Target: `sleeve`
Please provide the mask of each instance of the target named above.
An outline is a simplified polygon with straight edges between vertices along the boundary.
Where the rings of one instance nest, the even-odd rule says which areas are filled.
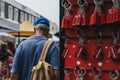
[[[54,48],[51,50],[51,54],[50,63],[53,67],[55,69],[60,69],[60,51],[58,46],[54,43],[53,42],[53,46],[55,44]]]
[[[22,44],[20,44],[17,49],[15,53],[15,54],[12,67],[11,72],[12,73],[18,73],[19,74],[20,73],[20,69],[21,59],[22,48]]]

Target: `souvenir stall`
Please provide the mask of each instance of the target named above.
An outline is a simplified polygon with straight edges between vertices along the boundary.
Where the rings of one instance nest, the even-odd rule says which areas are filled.
[[[61,23],[61,30],[62,32],[61,39],[64,40],[64,48],[62,48],[61,53],[61,59],[63,59],[63,63],[64,65],[62,66],[64,73],[64,80],[120,80],[120,43],[119,45],[120,39],[119,40],[120,30],[120,0],[62,0],[61,3],[62,8],[64,8],[63,13],[64,11],[64,15],[62,16]],[[63,41],[61,46],[63,47]]]

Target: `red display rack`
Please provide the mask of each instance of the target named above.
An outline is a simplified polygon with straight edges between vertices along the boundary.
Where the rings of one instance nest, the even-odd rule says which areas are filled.
[[[106,24],[96,25],[92,25],[92,26],[88,24],[89,25],[84,26],[76,25],[78,26],[73,26],[69,28],[63,28],[64,32],[64,35],[62,35],[62,38],[65,40],[64,49],[61,55],[64,60],[64,80],[120,80],[119,76],[120,70],[120,47],[119,43],[120,39],[119,38],[120,32],[120,28],[119,23],[104,23]],[[93,2],[93,0],[85,0],[89,3],[88,4],[86,8],[86,13],[88,18],[87,19],[89,23],[90,19],[90,18],[92,14],[94,11],[95,6]],[[104,4],[102,10],[104,14],[105,18],[105,22],[108,12],[108,11],[112,6],[112,0],[104,0]],[[77,13],[78,8],[77,1],[78,0],[69,0],[72,5],[71,14],[72,17],[74,18],[74,17]]]

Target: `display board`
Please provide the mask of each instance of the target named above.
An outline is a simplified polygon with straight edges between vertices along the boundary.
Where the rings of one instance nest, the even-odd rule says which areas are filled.
[[[120,80],[120,54],[120,47],[119,43],[120,41],[119,37],[120,33],[120,24],[119,26],[120,18],[120,10],[119,6],[120,2],[119,0],[62,0],[61,3],[61,4],[64,8],[64,15],[62,18],[61,24],[61,28],[64,32],[61,38],[65,40],[63,53],[62,51],[61,56],[64,60],[64,80]]]

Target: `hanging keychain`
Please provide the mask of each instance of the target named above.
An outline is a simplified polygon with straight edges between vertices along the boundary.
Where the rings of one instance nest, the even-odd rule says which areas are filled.
[[[90,19],[90,23],[88,24],[93,25],[100,25],[105,24],[105,17],[103,12],[102,11],[103,0],[94,0],[95,8],[94,13],[91,15]]]
[[[118,80],[119,76],[120,75],[118,70],[112,70],[111,72],[110,70],[109,77],[110,75],[110,80]]]
[[[64,28],[71,28],[72,26],[72,22],[73,18],[70,13],[71,13],[72,5],[69,0],[66,0],[64,3],[64,0],[62,1],[62,5],[64,8],[65,9],[64,16],[62,19],[62,22],[61,27]]]
[[[103,51],[101,47],[102,36],[102,32],[101,34],[97,29],[97,26],[95,29],[95,33],[97,36],[97,46],[94,52],[93,57],[97,60],[103,60],[103,54],[104,56]]]
[[[112,0],[113,4],[112,8],[108,10],[108,13],[106,19],[106,23],[113,23],[114,20],[113,19],[114,14],[113,13],[113,9],[115,8],[116,4],[115,5],[115,0]]]
[[[113,32],[113,41],[114,39],[113,44],[115,45],[111,47],[109,53],[108,57],[114,60],[118,60],[120,57],[119,48],[120,50],[118,41],[119,39],[119,34],[117,30],[119,28],[114,27]]]
[[[103,60],[103,54],[104,56],[101,46],[101,40],[98,40],[98,43],[94,53],[94,58],[97,60]]]
[[[72,72],[68,70],[64,70],[64,72],[66,76],[66,80],[70,80],[70,76],[72,73]]]
[[[94,75],[94,80],[100,80],[100,78],[102,75],[102,70],[99,69],[95,67],[92,69],[93,77]]]
[[[83,34],[80,33],[80,31],[78,31],[79,37],[79,45],[78,46],[79,50],[76,56],[78,58],[82,58],[86,59],[87,55],[87,50],[86,50],[84,45],[85,41],[85,37],[84,39]]]
[[[114,0],[115,2],[115,6],[113,10],[113,22],[120,22],[120,8],[119,3],[120,5],[120,0]]]
[[[87,21],[89,20],[87,20],[85,8],[87,4],[88,4],[86,0],[78,0],[77,3],[79,7],[78,10],[78,12],[74,17],[72,25],[75,26],[86,26],[87,25]]]
[[[86,73],[86,69],[84,68],[79,68],[79,66],[77,66],[74,70],[74,75],[76,76],[76,80],[84,80]]]

